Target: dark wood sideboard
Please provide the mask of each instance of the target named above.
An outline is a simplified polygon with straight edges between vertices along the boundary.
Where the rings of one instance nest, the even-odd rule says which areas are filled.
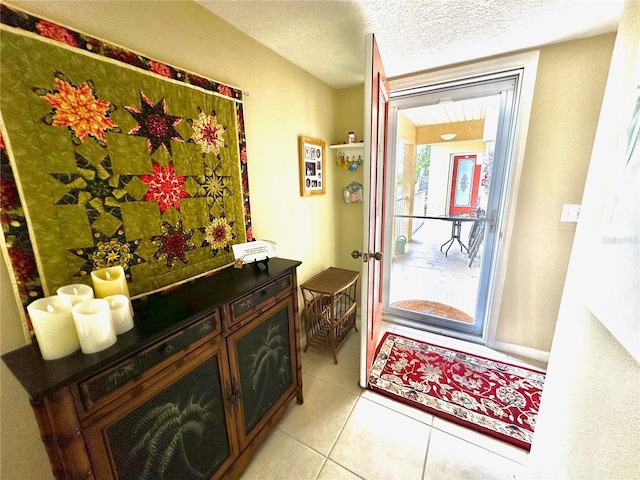
[[[226,268],[216,273],[133,301],[135,328],[119,337],[115,345],[104,351],[88,355],[77,352],[60,360],[46,361],[42,359],[36,342],[1,356],[28,393],[56,479],[198,479],[239,478],[257,449],[284,414],[292,399],[303,402],[296,268],[301,262],[276,258],[270,260],[267,272],[262,265],[257,272],[245,265],[242,269]]]

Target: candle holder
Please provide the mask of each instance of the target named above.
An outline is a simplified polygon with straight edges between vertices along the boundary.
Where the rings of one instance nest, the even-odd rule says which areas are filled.
[[[27,306],[30,317],[43,360],[52,360],[64,357],[78,350],[80,346],[72,314],[72,307],[71,300],[67,297],[52,296],[36,300]]]
[[[133,309],[129,298],[124,295],[114,295],[103,298],[109,303],[111,316],[116,335],[122,334],[132,329],[134,325],[133,318]]]
[[[82,352],[86,354],[95,353],[106,349],[113,345],[117,339],[111,316],[109,304],[105,299],[93,299],[83,301],[77,304],[72,307],[72,313],[76,328]]]
[[[121,265],[96,270],[91,272],[91,275],[96,298],[104,298],[113,295],[123,294],[129,297],[129,291],[124,270]]]
[[[71,301],[72,306],[85,300],[89,300],[94,298],[94,292],[91,286],[83,284],[73,284],[64,286],[57,289],[57,295],[63,297],[68,297]]]

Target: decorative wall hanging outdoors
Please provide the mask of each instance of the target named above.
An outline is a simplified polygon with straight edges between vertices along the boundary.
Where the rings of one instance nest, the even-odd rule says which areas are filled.
[[[89,283],[91,270],[121,264],[125,270],[131,295],[138,296],[213,271],[233,263],[232,245],[252,239],[249,199],[242,91],[170,66],[5,6],[1,5],[1,58],[0,149],[2,248],[15,282],[16,293],[23,306],[40,297],[54,294],[58,287],[73,283]],[[26,334],[31,329],[23,318]]]
[[[306,196],[325,193],[325,155],[326,145],[324,141],[303,137],[299,137],[300,184],[300,190],[301,196]]]

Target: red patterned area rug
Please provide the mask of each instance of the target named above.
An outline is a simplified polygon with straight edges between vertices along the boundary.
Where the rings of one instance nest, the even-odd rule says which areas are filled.
[[[510,443],[526,450],[530,450],[545,377],[543,372],[516,366],[415,340],[387,332],[379,346],[369,380],[370,389],[428,412]]]

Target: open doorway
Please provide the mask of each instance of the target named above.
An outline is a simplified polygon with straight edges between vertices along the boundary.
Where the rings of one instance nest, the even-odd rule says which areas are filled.
[[[539,54],[532,52],[394,79],[387,82],[374,38],[371,33],[367,38],[367,55],[364,96],[366,117],[365,134],[364,174],[366,179],[363,204],[364,220],[362,252],[353,251],[363,258],[361,315],[362,320],[360,385],[366,385],[380,335],[380,328],[383,318],[388,322],[449,335],[485,344],[490,347],[494,345],[507,266],[507,258],[523,161]],[[398,110],[442,104],[491,95],[500,95],[500,104],[491,171],[491,188],[487,198],[484,230],[473,237],[483,239],[483,251],[472,260],[481,262],[480,275],[486,275],[486,283],[480,277],[475,312],[481,312],[472,323],[454,322],[448,317],[393,307],[389,301],[391,267],[398,235],[395,230],[396,208],[396,155],[400,148],[414,148],[430,142],[398,142]],[[460,87],[465,95],[454,95]],[[503,80],[513,86],[499,85]],[[471,95],[471,87],[475,87],[475,93]],[[509,161],[496,161],[503,157]]]
[[[428,328],[482,340],[486,331],[488,304],[495,268],[497,237],[496,220],[507,196],[509,183],[504,180],[511,167],[511,153],[508,146],[513,144],[516,77],[487,80],[392,99],[390,103],[389,156],[389,177],[395,181],[393,187],[387,189],[387,204],[392,206],[387,230],[389,260],[385,266],[384,298],[385,312],[397,319],[403,319]]]

